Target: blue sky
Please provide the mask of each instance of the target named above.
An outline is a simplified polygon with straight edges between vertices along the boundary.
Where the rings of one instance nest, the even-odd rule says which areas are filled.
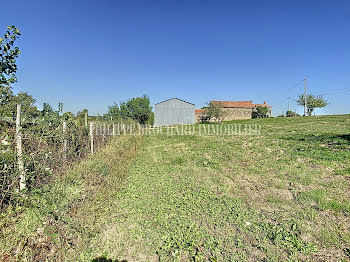
[[[17,44],[23,53],[19,59],[18,83],[14,85],[15,91],[27,91],[35,97],[40,108],[44,101],[56,107],[59,101],[64,102],[64,111],[76,112],[87,107],[92,114],[104,114],[111,104],[144,94],[150,97],[152,104],[173,97],[177,97],[193,103],[200,109],[208,100],[252,100],[257,103],[267,100],[276,116],[287,109],[287,96],[292,100],[303,91],[303,84],[294,86],[307,75],[308,90],[315,94],[336,93],[326,96],[330,103],[325,109],[317,110],[316,114],[338,114],[349,113],[350,92],[334,93],[343,90],[350,90],[350,1],[163,1],[72,1],[28,0],[14,1],[1,7],[0,26],[1,35],[5,30],[5,26],[13,24],[20,28],[22,35]],[[291,101],[291,109],[301,113],[303,109]]]

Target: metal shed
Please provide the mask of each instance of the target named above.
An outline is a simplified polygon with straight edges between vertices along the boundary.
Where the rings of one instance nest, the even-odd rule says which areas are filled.
[[[195,123],[195,105],[193,104],[177,98],[172,98],[156,104],[155,103],[154,122],[154,126],[174,125],[178,124],[182,125],[193,124]]]

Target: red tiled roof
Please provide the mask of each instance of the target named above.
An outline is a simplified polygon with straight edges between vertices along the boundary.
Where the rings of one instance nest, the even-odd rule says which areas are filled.
[[[213,103],[218,103],[221,107],[226,108],[253,108],[257,106],[265,106],[271,108],[271,106],[267,105],[265,101],[264,104],[253,104],[252,101],[210,101]]]
[[[252,108],[254,107],[254,103],[253,105],[252,101],[210,101],[213,103],[219,104],[221,107],[226,108]]]
[[[266,104],[253,104],[257,107],[258,106],[264,106],[269,108],[273,108],[270,106],[265,103]]]
[[[195,109],[195,114],[197,115],[204,114],[205,110],[203,109]]]

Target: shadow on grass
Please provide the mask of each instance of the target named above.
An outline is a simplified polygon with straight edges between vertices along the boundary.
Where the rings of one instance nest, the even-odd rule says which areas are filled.
[[[298,134],[291,136],[285,137],[282,139],[288,140],[299,141],[303,141],[318,142],[331,145],[339,145],[350,144],[350,134],[334,135],[325,134],[323,135],[310,135]]]
[[[91,261],[94,262],[127,262],[127,260],[121,259],[123,260],[113,259],[109,259],[104,256],[102,256],[97,258],[96,258]]]

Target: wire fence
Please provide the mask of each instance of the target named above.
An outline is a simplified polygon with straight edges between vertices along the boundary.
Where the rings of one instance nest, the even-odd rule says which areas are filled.
[[[111,131],[115,125],[111,123],[94,121],[89,126],[87,120],[84,125],[79,125],[75,119],[68,120],[64,120],[59,116],[49,116],[33,119],[27,119],[21,118],[20,106],[16,118],[2,118],[0,121],[0,210],[10,205],[17,205],[23,199],[23,195],[31,192],[42,185],[49,183],[54,177],[54,175],[62,171],[77,161],[98,150],[106,144],[115,133]]]

